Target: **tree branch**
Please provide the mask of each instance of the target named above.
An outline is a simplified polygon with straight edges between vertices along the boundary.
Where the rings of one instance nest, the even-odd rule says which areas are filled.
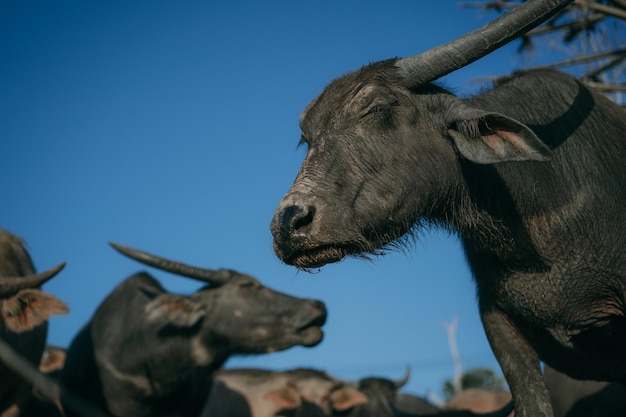
[[[598,91],[603,92],[611,92],[615,91],[626,92],[626,85],[608,84],[592,82],[587,82],[586,84],[590,87]]]
[[[626,58],[626,54],[623,55],[618,57],[601,66],[595,70],[588,73],[584,75],[584,78],[588,79],[593,79],[599,75],[600,74],[609,70],[618,65]]]
[[[623,59],[626,54],[626,48],[617,50],[582,56],[561,61],[554,63],[533,67],[534,68],[543,69],[550,68],[554,68],[572,65],[583,63],[600,59],[616,55],[621,56],[620,59]]]
[[[462,364],[460,354],[457,343],[456,338],[456,332],[458,328],[458,317],[454,316],[449,324],[445,322],[441,322],[448,336],[448,341],[451,353],[453,359],[455,372],[454,373],[454,377],[452,381],[454,392],[457,393],[462,390],[461,378],[462,380]]]
[[[625,20],[626,20],[626,11],[619,8],[617,8],[594,2],[577,0],[574,5],[582,9],[589,9],[601,13]]]

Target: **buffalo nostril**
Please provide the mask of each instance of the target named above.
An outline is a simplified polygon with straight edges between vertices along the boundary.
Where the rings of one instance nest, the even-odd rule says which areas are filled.
[[[294,230],[299,230],[311,224],[312,223],[315,212],[315,207],[313,206],[308,206],[305,212],[298,218],[297,219],[294,224]]]
[[[285,208],[282,214],[281,231],[285,234],[292,235],[298,233],[302,233],[304,229],[312,223],[315,212],[315,206],[309,206],[301,207],[303,206],[292,205]]]

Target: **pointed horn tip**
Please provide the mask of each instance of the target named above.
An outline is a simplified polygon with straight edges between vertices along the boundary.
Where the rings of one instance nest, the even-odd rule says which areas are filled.
[[[400,388],[405,385],[409,381],[411,374],[411,367],[407,365],[407,368],[405,374],[400,380],[396,381],[395,385],[396,385],[397,388]]]
[[[113,242],[108,242],[110,246],[114,249],[119,253],[125,256],[135,259],[139,256],[144,256],[147,254],[144,252],[129,246]]]
[[[57,265],[49,269],[38,274],[36,274],[42,278],[41,282],[42,284],[48,281],[55,276],[62,270],[64,269],[66,265],[66,264],[65,260]]]
[[[66,261],[62,261],[62,262],[55,266],[56,267],[51,268],[51,271],[54,271],[53,274],[56,274],[65,268],[66,264]]]
[[[107,243],[113,248],[118,251],[121,251],[125,249],[129,249],[129,247],[124,245],[122,245],[111,241]]]

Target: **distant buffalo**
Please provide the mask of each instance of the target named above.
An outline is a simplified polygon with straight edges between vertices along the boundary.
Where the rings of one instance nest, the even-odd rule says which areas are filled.
[[[413,57],[373,63],[334,81],[306,107],[301,117],[302,141],[309,149],[295,181],[278,206],[271,223],[275,252],[282,261],[302,269],[316,268],[351,255],[364,257],[418,236],[423,226],[434,226],[453,231],[460,239],[477,285],[478,303],[485,331],[513,394],[516,417],[552,416],[550,398],[541,373],[540,360],[573,377],[626,383],[626,215],[626,112],[599,93],[566,74],[545,70],[521,72],[497,82],[493,88],[471,98],[460,99],[432,81],[478,57],[475,51],[489,52],[503,43],[502,32],[515,35],[533,26],[541,12],[556,13],[564,3],[539,0],[526,2],[487,26],[454,42]]]
[[[215,372],[208,400],[199,417],[402,417],[506,417],[513,409],[512,403],[504,404],[493,412],[477,413],[465,410],[449,410],[441,409],[416,396],[398,392],[407,383],[409,374],[397,381],[379,377],[366,377],[353,382],[343,381],[334,377],[323,371],[306,368],[300,368],[283,371],[243,368],[245,369],[225,369]]]
[[[7,231],[0,229],[0,338],[11,348],[20,352],[26,361],[34,365],[39,364],[46,341],[47,331],[47,318],[52,315],[64,314],[69,310],[65,304],[53,296],[40,290],[40,286],[53,277],[64,267],[64,263],[39,274],[36,274],[31,258],[24,246],[23,240]],[[28,401],[32,390],[31,384],[14,374],[6,364],[0,363],[0,417],[10,417],[19,415]]]
[[[252,276],[225,269],[212,270],[193,267],[161,258],[119,245],[113,245],[117,250],[137,260],[159,268],[204,282],[208,285],[187,297],[166,292],[157,280],[143,271],[124,280],[100,305],[91,319],[74,339],[69,348],[61,380],[72,391],[119,417],[197,416],[205,402],[212,375],[232,354],[247,354],[280,351],[297,345],[314,346],[323,338],[321,327],[326,319],[326,307],[319,301],[297,298],[268,289]]]
[[[216,372],[211,386],[210,395],[200,417],[264,417],[287,416],[317,417],[328,416],[335,412],[342,413],[358,405],[367,401],[366,397],[356,389],[322,371],[302,368],[283,371],[274,371],[262,369],[224,369]]]
[[[513,403],[510,401],[497,408],[487,412],[474,412],[470,410],[456,410],[440,409],[431,405],[425,401],[420,401],[419,397],[411,396],[407,394],[401,395],[399,389],[408,381],[408,376],[399,381],[394,381],[381,377],[368,377],[358,380],[353,386],[364,395],[367,401],[357,405],[345,412],[332,414],[333,416],[350,417],[423,417],[427,416],[436,417],[506,417],[513,411]]]

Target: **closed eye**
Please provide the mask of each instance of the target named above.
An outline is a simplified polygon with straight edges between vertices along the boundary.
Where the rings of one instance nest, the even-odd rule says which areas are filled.
[[[380,105],[376,105],[369,109],[370,110],[366,113],[369,114],[380,113],[388,111],[390,109],[389,106]]]
[[[369,115],[384,114],[390,114],[392,109],[392,106],[396,104],[398,102],[392,102],[394,103],[375,104],[368,108],[366,112],[362,117],[365,117]]]
[[[239,284],[239,287],[242,288],[251,288],[256,290],[260,290],[264,288],[260,283],[253,281],[247,281],[249,282],[244,282]]]

